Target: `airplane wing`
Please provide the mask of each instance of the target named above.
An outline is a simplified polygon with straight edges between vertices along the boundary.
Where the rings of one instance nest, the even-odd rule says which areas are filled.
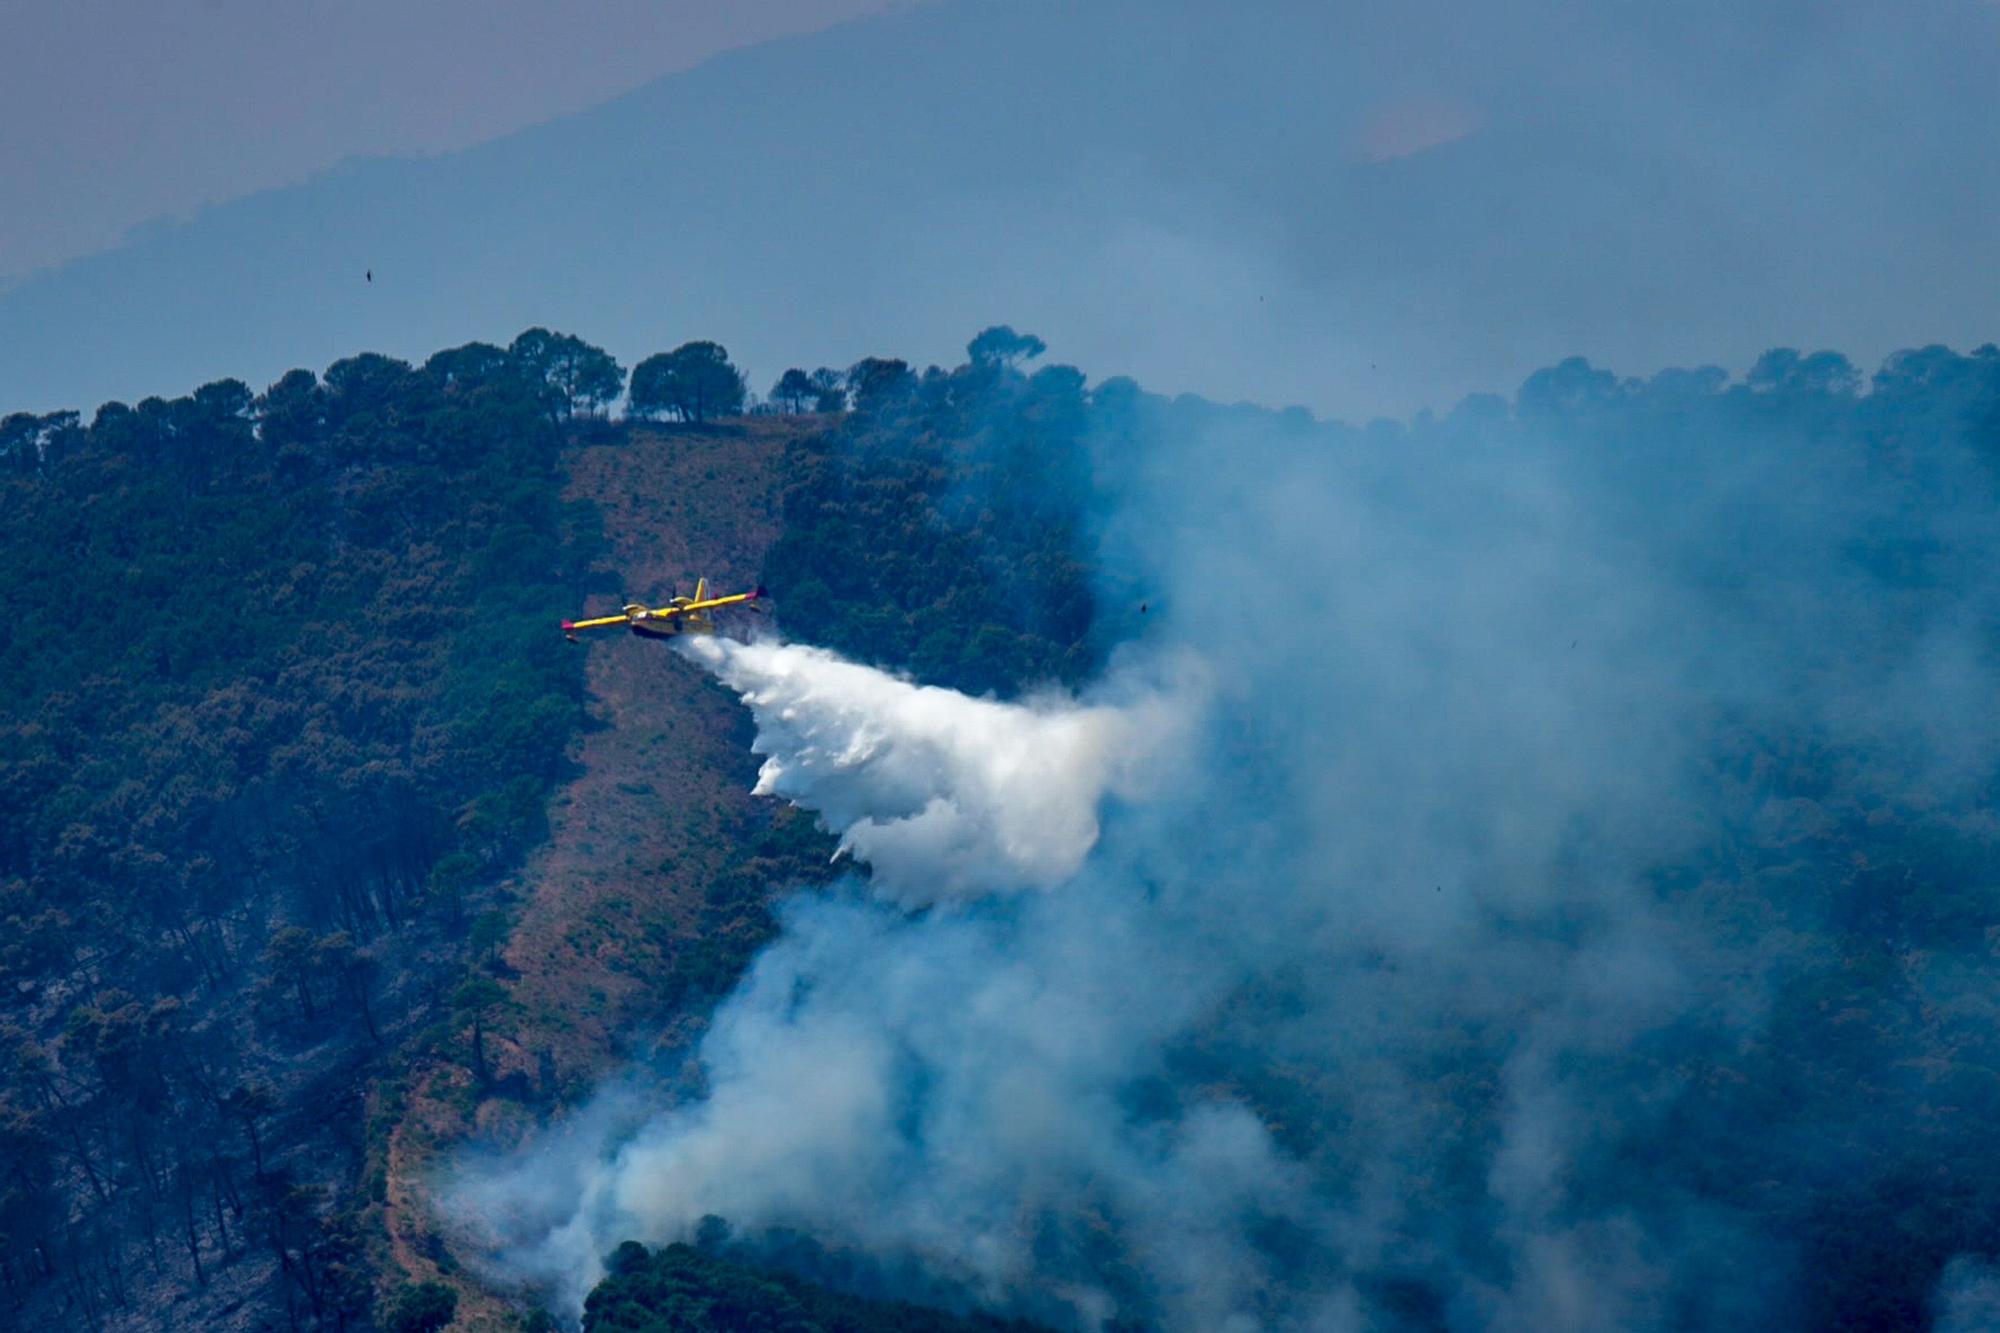
[[[676,599],[674,604],[651,609],[641,604],[629,604],[619,614],[574,621],[566,620],[560,623],[565,636],[575,641],[576,632],[618,626],[627,626],[642,634],[650,632],[644,626],[686,617],[693,630],[705,630],[709,623],[698,613],[712,609],[748,603],[754,604],[768,595],[761,585],[750,592],[715,598],[706,597],[706,581],[699,580],[694,599]]]
[[[765,598],[769,595],[761,585],[752,591],[720,597],[704,599],[699,598],[678,609],[685,611],[697,611],[756,602]]]
[[[595,629],[631,623],[631,616],[622,614],[593,618],[577,621],[565,620],[561,622],[561,627],[566,633],[574,631]]]

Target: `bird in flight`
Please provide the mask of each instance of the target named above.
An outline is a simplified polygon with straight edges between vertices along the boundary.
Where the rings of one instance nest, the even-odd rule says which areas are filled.
[[[366,271],[365,276],[367,282],[372,283],[372,267]]]

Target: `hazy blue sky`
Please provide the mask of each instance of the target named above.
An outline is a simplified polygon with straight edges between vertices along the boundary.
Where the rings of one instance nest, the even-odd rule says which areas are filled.
[[[1256,0],[941,0],[871,9],[859,0],[791,0],[779,7],[599,4],[586,20],[537,0],[431,5],[414,21],[373,0],[337,22],[295,5],[274,21],[229,0],[210,25],[166,38],[101,17],[102,55],[79,28],[62,54],[15,78],[55,85],[71,115],[13,113],[0,123],[56,125],[28,167],[1,160],[0,240],[96,251],[0,290],[0,408],[42,410],[181,393],[227,375],[253,386],[366,349],[413,359],[476,338],[502,343],[534,324],[581,334],[631,363],[695,337],[722,341],[762,391],[789,365],[844,366],[869,353],[953,364],[973,331],[999,321],[1030,330],[1090,375],[1361,419],[1448,407],[1468,391],[1510,393],[1534,370],[1578,353],[1627,375],[1707,362],[1742,370],[1769,347],[1839,348],[1869,368],[1896,347],[1993,341],[2000,294],[1991,220],[2000,214],[2000,7],[1983,0],[1686,0],[1671,7],[1631,0]],[[103,251],[112,231],[168,207],[167,181],[193,200],[236,196]],[[654,78],[727,40],[738,48]],[[173,111],[141,135],[147,107]]]
[[[351,155],[450,151],[602,101],[656,76],[694,64],[716,52],[890,7],[888,0],[243,0],[9,0],[0,9],[0,45],[12,52],[0,90],[0,279],[107,247],[135,223],[298,180]]]

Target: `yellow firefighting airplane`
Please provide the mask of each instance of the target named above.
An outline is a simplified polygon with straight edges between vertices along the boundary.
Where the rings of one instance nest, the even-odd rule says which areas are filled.
[[[670,638],[685,633],[710,633],[715,626],[707,613],[718,608],[742,605],[753,611],[762,611],[756,604],[768,595],[761,585],[750,592],[712,598],[707,596],[706,581],[699,579],[693,597],[675,596],[663,607],[650,608],[638,603],[626,605],[619,614],[577,621],[564,620],[560,626],[570,642],[578,642],[576,632],[620,626],[628,627],[632,633],[648,638]]]

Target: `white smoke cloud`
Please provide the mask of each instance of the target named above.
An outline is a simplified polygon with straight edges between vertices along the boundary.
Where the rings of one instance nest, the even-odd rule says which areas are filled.
[[[945,1289],[1067,1328],[1097,1328],[1113,1315],[1179,1333],[1240,1327],[1577,1329],[1771,1326],[1794,1298],[1793,1243],[1720,1181],[1819,1136],[1737,1115],[1736,1076],[1692,1078],[1688,1070],[1757,1071],[1759,1033],[1835,939],[1817,926],[1828,879],[1799,843],[1842,811],[1740,772],[1766,736],[1816,736],[1867,761],[1870,782],[1986,819],[1962,784],[1992,766],[1990,660],[1957,648],[1963,606],[2000,606],[1987,575],[1935,606],[1891,594],[1849,548],[1882,530],[1990,554],[1954,533],[1946,485],[1918,505],[1818,441],[1657,438],[1578,452],[1537,436],[1315,445],[1267,419],[1180,418],[1095,460],[1116,506],[1103,555],[1159,588],[1240,588],[1221,627],[1208,606],[1161,597],[1145,631],[1215,670],[1115,671],[1086,697],[1005,705],[925,688],[804,647],[689,644],[756,714],[763,790],[817,810],[876,878],[785,904],[780,935],[718,1009],[700,1048],[701,1092],[619,1092],[509,1159],[458,1174],[456,1213],[484,1219],[498,1270],[580,1301],[616,1243],[682,1240],[713,1212],[754,1246],[784,1231],[878,1262],[907,1296]],[[1991,1274],[1961,1263],[1935,1298],[1958,1328],[1985,1318]],[[1927,970],[1940,1013],[1984,988],[1984,953],[1962,972]]]
[[[1047,1274],[1044,1251],[1118,1231],[1128,1266],[1181,1329],[1253,1328],[1245,1306],[1270,1274],[1248,1235],[1259,1219],[1312,1217],[1304,1179],[1249,1110],[1224,1096],[1196,1096],[1162,1114],[1135,1117],[1119,1108],[1119,1090],[1137,1080],[1163,1080],[1162,1041],[1212,997],[1209,977],[1174,961],[1144,924],[1148,905],[1087,872],[1069,891],[998,900],[999,912],[912,916],[856,894],[802,897],[784,907],[782,935],[719,1010],[700,1051],[708,1085],[702,1097],[635,1119],[643,1095],[622,1089],[507,1159],[461,1169],[446,1196],[452,1214],[480,1220],[499,1275],[545,1287],[573,1311],[602,1274],[601,1258],[626,1238],[655,1244],[691,1237],[704,1215],[722,1215],[746,1235],[787,1227],[847,1250],[905,1263],[996,1305],[1025,1302],[1059,1320],[1094,1327],[1120,1306],[1097,1274]]]
[[[1054,693],[1011,704],[924,686],[806,645],[684,639],[681,649],[742,695],[758,724],[759,790],[813,810],[874,873],[868,888],[797,899],[782,907],[783,933],[719,1010],[699,1052],[708,1085],[700,1100],[650,1110],[637,1086],[612,1088],[572,1121],[502,1160],[466,1159],[442,1192],[448,1209],[507,1280],[540,1286],[575,1311],[618,1242],[684,1239],[711,1213],[751,1232],[786,1226],[879,1256],[901,1257],[996,1304],[1034,1298],[1093,1324],[1115,1312],[1117,1300],[1088,1280],[1042,1285],[1036,1255],[1048,1229],[1094,1211],[1135,1223],[1135,1261],[1195,1327],[1229,1327],[1258,1260],[1241,1236],[1243,1218],[1301,1207],[1301,1186],[1254,1116],[1227,1098],[1203,1098],[1137,1125],[1115,1114],[1119,1087],[1136,1077],[1158,1077],[1161,1042],[1213,988],[1144,928],[1147,906],[1117,878],[1090,874],[1107,800],[1140,803],[1176,787],[1205,697],[1205,673],[1194,655],[1117,669],[1084,700]],[[904,909],[944,901],[962,910],[911,916]]]
[[[2000,1275],[1991,1264],[1969,1255],[1961,1255],[1951,1260],[1945,1268],[1934,1295],[1935,1333],[1989,1333],[2000,1326]]]
[[[759,725],[754,750],[766,757],[755,790],[815,810],[846,852],[871,865],[878,892],[909,907],[1000,891],[1050,888],[1073,875],[1098,839],[1100,805],[1107,796],[1134,799],[1160,778],[1161,765],[1184,730],[1193,687],[1191,668],[1181,665],[1175,687],[1127,682],[1099,692],[1104,702],[1081,702],[1055,693],[1009,704],[918,684],[807,645],[701,637],[681,640],[682,650],[742,696]]]

